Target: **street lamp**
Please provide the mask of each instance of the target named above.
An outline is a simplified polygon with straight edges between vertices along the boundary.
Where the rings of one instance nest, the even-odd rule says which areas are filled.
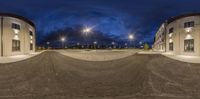
[[[97,41],[95,41],[92,43],[96,45],[97,43]]]
[[[78,49],[80,48],[80,43],[78,43],[76,44]]]
[[[86,27],[87,28],[83,29],[83,32],[86,36],[87,38],[88,34],[89,33],[92,31],[92,28]],[[89,47],[88,42],[86,39],[87,47],[88,48]]]
[[[134,35],[133,34],[129,34],[128,39],[129,37],[130,42],[130,46],[131,48],[131,43],[134,39]]]
[[[97,41],[94,41],[93,43],[94,45],[95,50],[96,49]]]
[[[88,34],[89,33],[92,31],[92,28],[86,27],[87,28],[83,29],[83,34],[84,32],[87,37]]]
[[[133,40],[134,39],[134,35],[130,34],[129,36],[129,40]]]
[[[47,49],[49,49],[50,42],[46,42],[47,45]]]
[[[115,42],[112,42],[112,48],[115,48]]]
[[[65,45],[64,44],[66,39],[64,38],[66,37],[62,37],[61,40],[63,48],[64,48]]]

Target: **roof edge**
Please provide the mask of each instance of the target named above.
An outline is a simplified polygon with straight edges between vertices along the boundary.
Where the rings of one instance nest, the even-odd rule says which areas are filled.
[[[10,13],[0,13],[0,17],[1,16],[13,17],[19,19],[20,19],[28,23],[35,28],[35,24],[30,20],[22,16]]]
[[[169,24],[175,21],[176,20],[186,17],[195,16],[200,16],[200,13],[189,13],[180,15],[177,16],[169,18],[171,19],[166,20],[167,24]]]

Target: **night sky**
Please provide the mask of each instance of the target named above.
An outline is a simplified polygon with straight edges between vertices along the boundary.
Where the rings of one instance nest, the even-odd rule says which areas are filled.
[[[34,22],[36,26],[37,30],[37,42],[39,43],[52,39],[49,35],[54,35],[60,31],[62,32],[67,31],[69,37],[72,41],[79,38],[75,35],[71,34],[79,31],[78,27],[82,27],[86,26],[93,27],[93,32],[100,33],[96,39],[104,40],[113,39],[117,39],[123,41],[127,39],[127,35],[131,33],[135,35],[135,41],[139,42],[140,41],[147,42],[152,44],[154,35],[162,22],[171,17],[182,14],[189,13],[200,12],[200,0],[1,0],[0,7],[0,12],[5,12],[17,14],[26,17]]]

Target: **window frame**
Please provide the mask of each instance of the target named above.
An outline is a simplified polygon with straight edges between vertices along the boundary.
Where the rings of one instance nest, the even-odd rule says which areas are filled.
[[[21,50],[21,44],[20,40],[18,40],[12,39],[12,52],[20,52]]]
[[[32,36],[33,36],[33,32],[31,31],[29,31],[29,35]]]
[[[171,42],[169,44],[169,51],[174,51],[174,44],[175,43]]]
[[[172,26],[169,30],[169,34],[174,32],[174,28]]]
[[[188,21],[190,22],[185,22],[184,24],[184,28],[190,28],[195,26],[195,22],[193,21]]]
[[[12,23],[11,26],[12,29],[15,29],[20,30],[21,28],[20,24],[14,23]]]
[[[195,48],[194,42],[195,44],[194,39],[185,39],[184,42],[184,52],[194,52]]]

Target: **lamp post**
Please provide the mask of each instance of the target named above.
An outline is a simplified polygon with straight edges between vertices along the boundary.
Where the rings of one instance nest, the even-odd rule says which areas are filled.
[[[77,47],[79,50],[80,46],[80,43],[77,43]]]
[[[63,37],[61,39],[63,50],[65,46],[65,44],[64,44],[66,39]]]
[[[93,42],[94,46],[94,49],[96,49],[97,43],[97,41],[95,41]]]
[[[134,35],[132,34],[130,34],[128,38],[129,38],[130,44],[130,48],[131,46],[131,44],[134,39]]]
[[[84,33],[87,38],[88,36],[88,35],[92,30],[92,28],[86,27],[87,28],[83,29],[83,33]],[[86,41],[86,45],[88,49],[89,46],[87,40]]]
[[[112,48],[116,47],[115,46],[115,42],[112,42]]]
[[[49,49],[50,42],[45,43],[47,44],[47,49]]]

